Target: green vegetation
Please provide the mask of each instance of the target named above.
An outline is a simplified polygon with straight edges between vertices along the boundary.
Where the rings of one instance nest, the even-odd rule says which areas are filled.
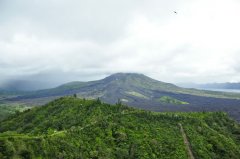
[[[156,101],[158,101],[165,104],[177,104],[175,105],[189,104],[188,102],[181,101],[171,97],[167,96],[163,96],[161,97]]]
[[[148,97],[140,93],[133,91],[127,91],[126,93],[130,95],[142,98],[148,99]]]
[[[19,104],[0,104],[0,121],[7,118],[7,117],[16,113],[23,112],[23,111],[31,108],[31,107]]]
[[[210,116],[205,117],[205,118],[204,122],[200,120],[201,121],[196,121],[195,120],[196,124],[192,124],[187,122],[184,122],[185,127],[184,127],[188,137],[191,142],[192,149],[194,150],[193,152],[195,156],[198,156],[198,158],[220,158],[225,159],[229,158],[234,159],[238,159],[240,155],[240,129],[239,125],[228,118],[225,114],[217,113],[217,114]]]
[[[128,102],[128,100],[123,98],[122,100],[121,98],[121,102]]]
[[[36,107],[18,114],[11,116],[6,120],[0,122],[0,158],[42,158],[46,159],[51,158],[115,158],[119,159],[124,158],[130,159],[143,158],[157,159],[161,158],[168,159],[188,159],[187,152],[180,129],[179,124],[181,123],[189,140],[195,158],[206,158],[237,159],[240,155],[240,126],[232,120],[224,113],[160,113],[140,110],[125,106],[119,102],[115,105],[111,105],[103,103],[99,100],[88,100],[71,97],[64,97],[51,102],[44,106],[40,107]]]

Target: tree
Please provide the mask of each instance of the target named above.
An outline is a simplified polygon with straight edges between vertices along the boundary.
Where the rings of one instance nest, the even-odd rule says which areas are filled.
[[[77,94],[73,94],[73,97],[76,98],[77,98]]]
[[[99,97],[98,97],[96,102],[97,104],[101,104],[101,101]]]
[[[122,106],[121,98],[120,100],[118,97],[118,100],[116,104],[116,105],[121,106]]]

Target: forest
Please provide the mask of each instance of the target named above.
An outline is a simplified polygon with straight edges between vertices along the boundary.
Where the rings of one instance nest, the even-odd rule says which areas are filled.
[[[189,159],[187,151],[188,147],[185,145],[179,124],[181,124],[188,139],[190,144],[190,148],[195,158],[200,159],[216,158],[217,159],[238,159],[240,155],[240,125],[229,117],[226,113],[220,112],[180,112],[176,113],[170,112],[154,112],[138,109],[123,105],[120,101],[114,105],[104,103],[99,99],[93,100],[89,100],[72,97],[61,97],[41,107],[35,107],[12,115],[0,122],[0,158],[6,159],[11,158],[38,158],[42,159],[51,158],[103,158],[114,158],[121,159],[138,158]]]

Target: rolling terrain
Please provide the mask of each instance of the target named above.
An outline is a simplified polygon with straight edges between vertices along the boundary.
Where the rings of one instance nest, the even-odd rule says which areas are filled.
[[[52,89],[29,92],[24,92],[4,98],[0,102],[5,103],[20,103],[26,105],[40,105],[45,104],[50,101],[63,96],[76,94],[79,98],[94,99],[98,98],[107,103],[113,104],[120,100],[125,104],[147,110],[160,111],[224,111],[230,114],[230,116],[239,121],[240,121],[240,94],[238,93],[217,92],[182,88],[172,84],[155,80],[141,74],[129,73],[116,73],[101,80],[86,82],[71,82]]]
[[[5,120],[0,122],[0,158],[73,158],[116,158],[120,159],[127,158],[142,158],[187,159],[191,157],[205,159],[209,158],[222,159],[237,159],[240,155],[240,125],[231,119],[224,113],[219,112],[183,113],[160,113],[141,110],[125,106],[120,102],[115,105],[111,105],[103,103],[99,100],[88,100],[71,97],[63,97],[47,104],[41,107],[36,107],[14,115]]]

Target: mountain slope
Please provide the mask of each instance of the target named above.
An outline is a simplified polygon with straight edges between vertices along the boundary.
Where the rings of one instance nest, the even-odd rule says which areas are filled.
[[[65,97],[54,101],[42,107],[37,107],[14,116],[0,122],[0,157],[19,158],[17,157],[30,158],[154,158],[162,158],[181,159],[188,158],[185,144],[184,143],[182,132],[179,125],[182,126],[190,143],[193,154],[196,158],[214,158],[229,159],[227,158],[237,159],[240,154],[240,126],[223,113],[158,113],[140,110],[121,105],[121,103],[114,105],[105,104],[98,100],[86,100],[69,97]]]
[[[86,82],[71,82],[52,89],[37,91],[2,100],[0,102],[10,102],[21,103],[29,105],[41,105],[46,103],[61,96],[77,94],[78,97],[89,99],[94,99],[99,98],[107,103],[114,104],[119,100],[128,105],[148,110],[159,111],[224,111],[229,113],[234,118],[240,121],[240,99],[239,101],[240,94],[236,93],[217,92],[192,89],[185,89],[171,84],[158,81],[141,74],[127,73],[116,73],[101,80]]]
[[[88,82],[74,82],[68,83],[52,89],[49,89],[32,92],[18,97],[20,99],[26,99],[47,97],[56,96],[61,96],[68,95],[76,93],[83,97],[90,98],[95,98],[99,97],[108,99],[110,103],[116,102],[120,98],[126,99],[123,97],[130,98],[128,92],[135,92],[135,94],[141,94],[149,99],[154,98],[159,98],[155,96],[156,91],[173,93],[180,94],[186,94],[200,96],[208,97],[225,98],[236,99],[240,99],[240,94],[235,93],[219,92],[208,91],[192,89],[187,89],[179,87],[169,83],[166,83],[152,79],[146,76],[141,74],[129,73],[117,73],[105,78],[101,80]]]

